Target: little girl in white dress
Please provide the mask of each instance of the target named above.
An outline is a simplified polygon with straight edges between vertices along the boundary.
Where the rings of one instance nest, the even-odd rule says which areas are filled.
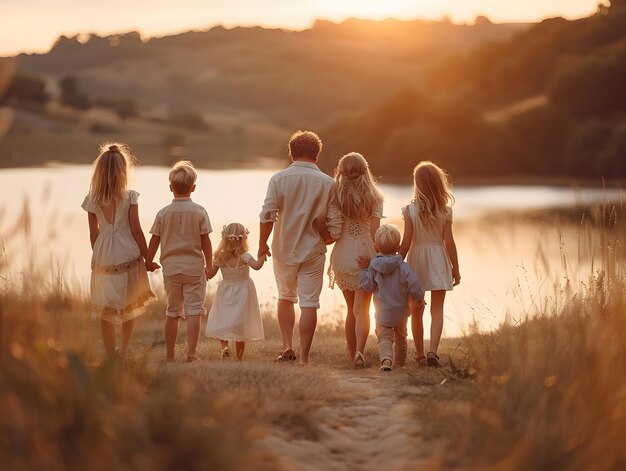
[[[247,230],[240,223],[232,223],[223,228],[221,241],[214,255],[213,269],[209,274],[209,278],[215,276],[218,270],[221,270],[223,278],[219,283],[207,321],[205,336],[220,339],[222,360],[230,357],[228,341],[236,341],[236,361],[242,361],[246,341],[259,340],[264,339],[264,333],[256,290],[254,283],[249,276],[249,267],[259,271],[265,261],[265,257],[256,261],[248,251]]]
[[[90,237],[93,252],[91,264],[91,299],[94,318],[100,318],[102,337],[106,352],[110,355],[115,352],[115,326],[120,324],[122,333],[120,353],[123,357],[127,352],[134,325],[134,318],[144,313],[146,305],[157,301],[149,285],[146,267],[144,261],[147,251],[146,241],[139,222],[138,211],[138,192],[126,189],[133,156],[123,144],[106,144],[101,147],[99,156],[95,159],[89,194],[85,197],[82,207],[88,214]]]

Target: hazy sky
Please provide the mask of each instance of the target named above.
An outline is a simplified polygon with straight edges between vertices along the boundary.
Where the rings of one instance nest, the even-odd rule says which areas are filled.
[[[550,16],[579,17],[595,11],[599,0],[105,0],[0,0],[0,55],[9,55],[23,51],[46,51],[60,34],[73,35],[81,32],[114,33],[131,30],[138,30],[147,36],[160,35],[192,29],[205,29],[216,24],[276,26],[299,29],[307,27],[317,18],[326,18],[337,21],[350,17],[376,18],[395,17],[403,19],[423,18],[438,19],[447,13],[456,22],[470,21],[478,14],[485,14],[495,21],[533,21]]]

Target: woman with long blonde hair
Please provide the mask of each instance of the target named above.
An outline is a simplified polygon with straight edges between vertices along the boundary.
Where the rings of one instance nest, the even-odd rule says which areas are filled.
[[[357,261],[358,257],[372,258],[376,256],[376,250],[374,246],[374,235],[379,227],[383,209],[383,196],[377,187],[366,160],[360,153],[352,152],[341,158],[335,171],[335,181],[326,219],[316,221],[319,230],[327,245],[336,241],[330,259],[329,275],[332,288],[336,283],[342,291],[347,304],[347,313],[345,325],[345,331],[348,353],[356,368],[365,367],[364,349],[370,332],[370,317],[369,310],[371,295],[360,287],[359,279],[360,269]]]
[[[94,163],[89,194],[85,197],[82,207],[87,212],[92,250],[91,298],[94,318],[100,318],[103,343],[107,354],[113,354],[115,350],[115,325],[121,325],[121,342],[120,353],[123,357],[127,352],[134,325],[134,319],[144,313],[146,305],[157,300],[151,291],[147,275],[147,268],[144,262],[147,254],[147,247],[145,237],[139,222],[138,203],[139,192],[128,190],[129,171],[135,160],[126,145],[119,143],[108,143],[101,146],[99,154]],[[155,264],[151,264],[150,270],[159,266]]]
[[[431,292],[431,327],[429,353],[425,355],[423,339],[423,316],[424,306],[412,305],[412,331],[416,348],[416,361],[422,366],[440,367],[437,351],[443,330],[443,310],[446,291],[451,291],[461,280],[456,246],[452,230],[452,205],[454,201],[449,178],[445,171],[430,161],[422,161],[414,168],[414,200],[402,210],[405,223],[404,234],[399,254],[407,257],[407,262],[417,276],[423,290]]]

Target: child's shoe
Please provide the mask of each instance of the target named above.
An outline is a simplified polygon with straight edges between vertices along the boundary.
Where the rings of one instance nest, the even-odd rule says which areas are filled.
[[[439,368],[441,366],[439,361],[440,359],[438,355],[436,353],[432,351],[428,353],[426,358],[428,366],[431,367]]]
[[[365,368],[365,358],[362,352],[357,351],[355,355],[354,362],[354,366],[356,369],[360,369]]]
[[[220,361],[226,361],[230,359],[231,355],[228,347],[226,347],[222,349],[221,354]]]
[[[276,359],[277,362],[288,362],[295,361],[297,358],[295,353],[293,349],[288,349],[279,354],[279,355]]]
[[[191,363],[199,360],[198,356],[195,354],[188,354],[186,359],[185,360],[186,363]]]
[[[379,369],[379,371],[384,372],[388,372],[392,371],[392,360],[388,359],[384,359],[381,363],[381,365]]]

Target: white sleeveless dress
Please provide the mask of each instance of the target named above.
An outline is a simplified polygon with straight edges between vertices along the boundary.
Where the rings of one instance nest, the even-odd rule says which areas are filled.
[[[433,225],[425,225],[421,221],[416,203],[414,202],[405,207],[411,220],[404,223],[413,223],[413,233],[410,247],[407,257],[407,262],[417,276],[421,286],[425,291],[442,290],[449,291],[453,289],[452,265],[444,244],[443,232],[445,223],[453,221],[452,208],[447,206],[445,214],[440,215]]]
[[[330,203],[327,214],[327,223],[330,234],[336,241],[330,257],[330,262],[328,273],[330,280],[330,287],[333,289],[335,282],[342,291],[357,291],[360,287],[359,275],[361,270],[357,261],[357,257],[362,256],[372,259],[376,257],[376,252],[370,229],[370,221],[372,217],[383,218],[383,203],[382,201],[373,209],[369,219],[358,219],[344,218],[339,207],[335,204]]]
[[[96,214],[100,232],[94,244],[91,265],[91,297],[93,317],[119,325],[144,313],[147,305],[157,302],[151,290],[145,265],[138,246],[131,232],[129,218],[130,205],[138,204],[138,192],[129,190],[116,208],[113,221],[109,223],[105,217],[101,207],[94,204],[87,194],[81,206],[84,210]]]
[[[253,258],[251,254],[245,253],[237,261],[234,267],[224,265],[220,266],[223,278],[219,283],[207,321],[205,335],[217,339],[231,341],[248,341],[264,339],[264,332],[257,295],[254,283],[249,275],[249,267],[248,262]]]

